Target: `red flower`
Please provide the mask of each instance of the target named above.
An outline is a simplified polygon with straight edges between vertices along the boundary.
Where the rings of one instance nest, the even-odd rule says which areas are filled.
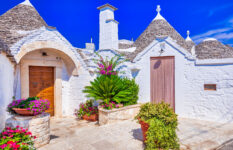
[[[17,149],[21,146],[16,144],[14,145],[13,146],[14,149]]]
[[[32,133],[31,132],[27,132],[26,135],[32,135]]]
[[[8,140],[7,144],[11,145],[15,143],[13,141],[9,141]]]

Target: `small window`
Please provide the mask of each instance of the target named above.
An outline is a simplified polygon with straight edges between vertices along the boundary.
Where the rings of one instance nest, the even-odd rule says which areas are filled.
[[[204,90],[209,91],[216,91],[216,84],[204,84]]]

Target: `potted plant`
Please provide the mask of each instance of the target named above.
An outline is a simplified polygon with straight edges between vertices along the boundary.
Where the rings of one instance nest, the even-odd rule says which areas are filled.
[[[141,125],[142,133],[143,131],[144,142],[146,145],[146,150],[163,149],[179,149],[179,145],[178,138],[176,132],[177,127],[178,123],[177,116],[174,112],[170,105],[163,102],[156,104],[147,103],[142,105],[138,114],[138,115],[134,118],[139,120],[138,121]]]
[[[25,116],[31,116],[40,114],[44,112],[49,109],[49,106],[50,104],[48,100],[44,100],[40,99],[37,97],[30,97],[26,99],[13,100],[13,102],[8,105],[7,110],[10,114],[17,114]]]
[[[87,103],[81,103],[80,106],[79,110],[77,110],[76,115],[78,118],[83,119],[89,121],[97,121],[98,119],[98,108],[97,106],[93,106],[93,102],[94,102],[93,100],[89,100],[87,101],[85,102]]]
[[[35,149],[33,145],[34,145],[33,139],[37,138],[36,137],[31,135],[33,134],[27,130],[29,129],[24,129],[21,127],[18,126],[15,128],[6,127],[0,134],[0,150],[31,150]]]

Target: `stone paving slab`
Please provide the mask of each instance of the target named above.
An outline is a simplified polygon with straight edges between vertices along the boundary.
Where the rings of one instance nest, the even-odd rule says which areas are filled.
[[[40,148],[39,150],[143,150],[144,146],[142,140],[142,134],[140,126],[136,121],[132,120],[123,121],[119,123],[111,124],[109,125],[99,126],[95,123],[91,123],[86,121],[81,120],[77,121],[77,120],[73,118],[68,118],[56,119],[52,118],[51,121],[51,139],[50,144]],[[225,124],[202,121],[190,119],[179,118],[179,124],[177,133],[180,140],[181,146],[181,150],[208,150],[215,149],[222,146],[224,142],[233,139],[233,124]]]

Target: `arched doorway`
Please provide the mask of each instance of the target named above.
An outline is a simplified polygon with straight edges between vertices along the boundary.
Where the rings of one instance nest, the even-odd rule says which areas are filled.
[[[62,82],[63,78],[68,78],[71,76],[78,75],[79,62],[78,62],[76,57],[69,50],[68,52],[60,47],[60,49],[48,48],[48,45],[43,45],[43,47],[35,46],[29,46],[24,50],[21,51],[16,57],[21,59],[17,61],[19,61],[20,71],[20,82],[21,98],[26,98],[30,96],[37,96],[43,99],[49,99],[51,106],[49,112],[53,117],[53,115],[57,117],[62,117],[62,96],[63,98],[62,91]],[[27,50],[26,54],[24,51]]]

